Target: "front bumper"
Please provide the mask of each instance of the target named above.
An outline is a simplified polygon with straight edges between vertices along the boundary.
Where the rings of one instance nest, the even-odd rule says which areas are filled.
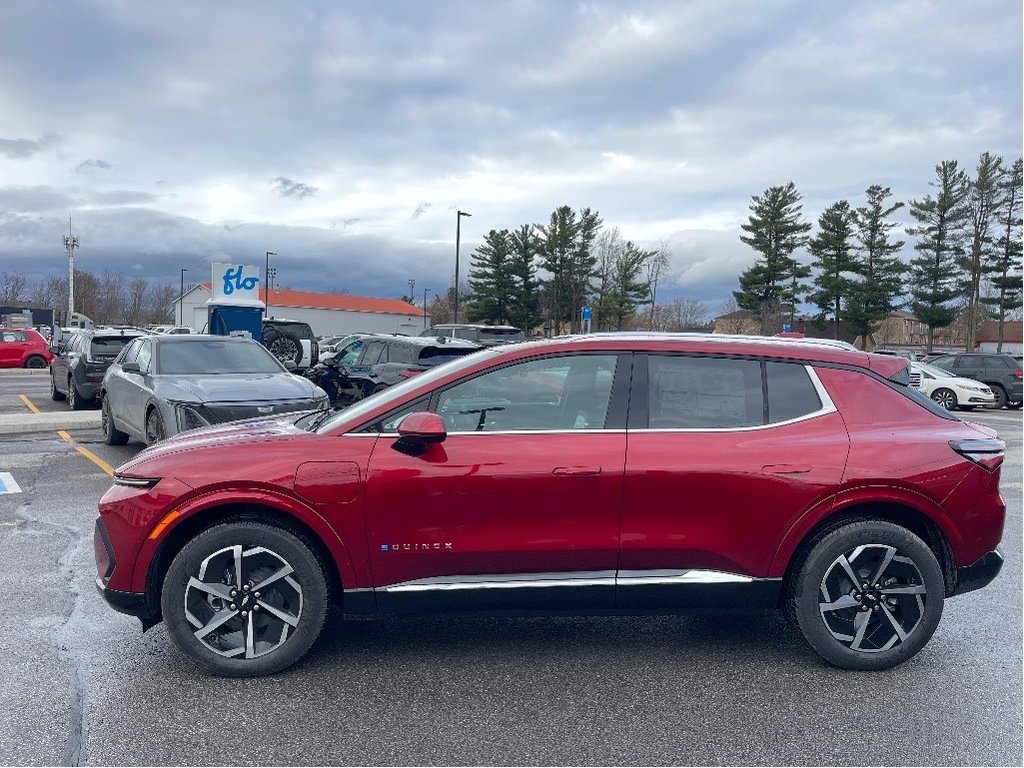
[[[142,622],[144,631],[158,623],[161,619],[158,613],[154,613],[146,601],[146,594],[112,589],[107,586],[116,563],[111,543],[102,519],[97,517],[94,529],[94,551],[98,574],[94,582],[100,594],[109,605],[116,611],[137,617]]]
[[[955,589],[952,594],[959,595],[979,589],[987,585],[997,577],[1005,560],[997,550],[993,550],[971,565],[957,568]]]

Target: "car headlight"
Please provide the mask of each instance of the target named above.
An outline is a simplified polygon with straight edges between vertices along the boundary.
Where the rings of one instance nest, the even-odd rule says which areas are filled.
[[[205,419],[196,409],[193,405],[185,403],[172,403],[175,411],[175,415],[178,431],[182,432],[187,430],[210,426],[210,422]]]

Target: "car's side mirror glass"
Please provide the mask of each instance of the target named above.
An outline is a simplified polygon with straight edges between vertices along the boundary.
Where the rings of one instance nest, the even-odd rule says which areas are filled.
[[[127,373],[141,373],[140,365],[136,362],[126,362],[121,365],[122,372]]]

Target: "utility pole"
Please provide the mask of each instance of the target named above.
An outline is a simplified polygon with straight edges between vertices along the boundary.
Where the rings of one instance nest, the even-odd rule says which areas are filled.
[[[408,279],[410,304],[411,303],[415,306],[415,289],[416,279]]]
[[[269,304],[270,274],[269,276],[270,269],[269,264],[270,256],[277,256],[277,252],[266,251],[265,271],[263,276],[264,280],[264,291],[265,317],[269,318]]]
[[[65,324],[70,325],[72,315],[74,311],[74,252],[79,246],[79,238],[72,235],[71,217],[69,215],[69,233],[63,237],[64,246],[68,253],[69,263],[69,285],[68,308],[68,316]]]

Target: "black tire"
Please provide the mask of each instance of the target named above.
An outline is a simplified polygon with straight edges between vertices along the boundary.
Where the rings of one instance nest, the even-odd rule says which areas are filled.
[[[62,393],[56,388],[55,381],[52,371],[51,370],[50,381],[50,396],[53,401],[62,401],[66,399],[66,395]]]
[[[27,369],[41,369],[47,367],[46,361],[42,356],[36,355],[32,355],[26,359],[24,366]]]
[[[325,568],[310,546],[288,530],[260,522],[237,519],[206,529],[187,542],[171,563],[161,590],[162,614],[169,633],[178,647],[196,663],[218,676],[249,677],[273,674],[295,663],[307,652],[321,633],[328,610],[328,588]],[[284,576],[273,578],[287,567],[293,569]],[[212,628],[200,638],[196,632],[206,627]]]
[[[156,407],[149,409],[146,415],[145,425],[146,435],[146,445],[152,445],[166,438],[166,429],[161,415]]]
[[[989,384],[989,386],[995,396],[995,403],[990,407],[994,409],[1000,409],[1008,404],[1008,397],[1004,388],[998,384]]]
[[[68,387],[67,398],[69,407],[73,410],[77,411],[85,409],[88,405],[88,401],[84,400],[79,393],[78,393],[73,380],[69,378],[68,383]]]
[[[931,395],[931,399],[947,410],[952,411],[957,407],[958,403],[956,395],[952,390],[945,388],[940,388],[933,391]]]
[[[264,333],[263,343],[271,353],[286,365],[290,363],[298,366],[302,359],[302,346],[299,338],[286,330],[274,328],[267,328]]]
[[[128,441],[129,435],[117,429],[114,423],[110,410],[109,402],[105,397],[101,401],[101,426],[105,444],[110,445],[125,445]]]
[[[1006,405],[1007,408],[1013,410],[1020,409],[1024,405],[1024,401],[1009,401]]]
[[[941,569],[934,553],[922,540],[908,530],[889,522],[877,520],[858,520],[839,527],[826,534],[814,545],[794,577],[789,592],[789,610],[810,646],[828,662],[842,668],[854,670],[879,670],[893,667],[911,658],[929,641],[937,626],[942,612],[945,590]],[[851,572],[861,581],[858,585],[850,576]]]
[[[388,388],[389,385],[383,383],[379,383],[374,386],[371,393],[375,394],[384,390]]]

